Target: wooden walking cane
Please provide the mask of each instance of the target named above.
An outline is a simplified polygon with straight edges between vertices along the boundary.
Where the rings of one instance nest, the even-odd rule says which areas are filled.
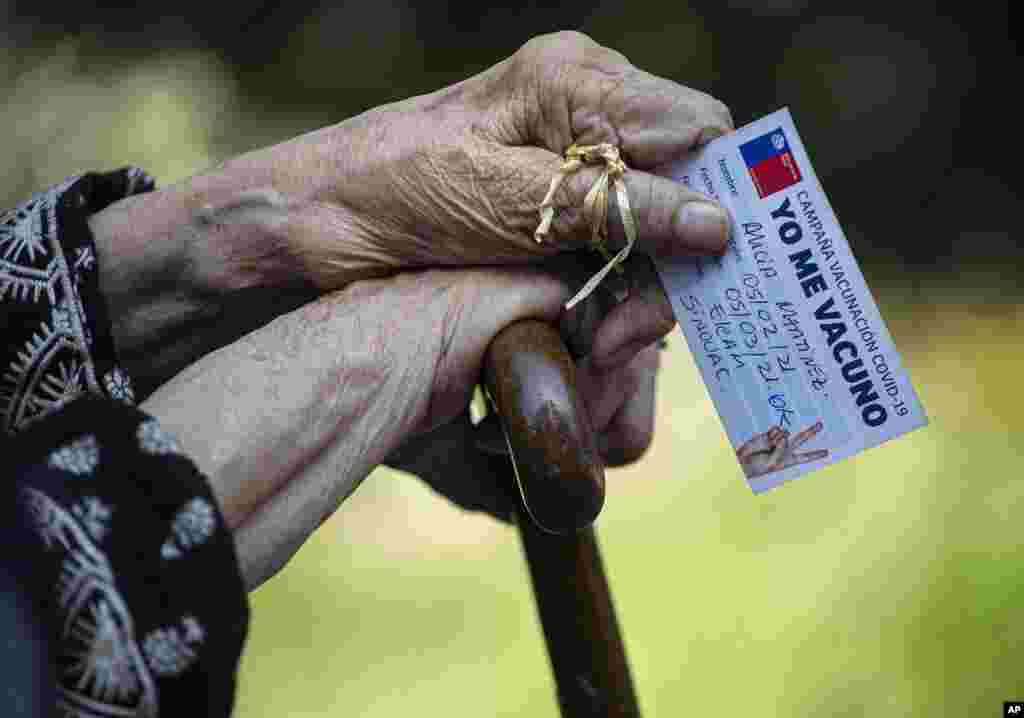
[[[575,366],[556,329],[542,322],[526,320],[509,325],[491,342],[485,361],[484,377],[487,391],[501,418],[510,455],[507,481],[514,482],[519,499],[518,525],[556,684],[563,718],[638,718],[640,714],[593,524],[604,502],[604,468],[590,419],[576,392]]]

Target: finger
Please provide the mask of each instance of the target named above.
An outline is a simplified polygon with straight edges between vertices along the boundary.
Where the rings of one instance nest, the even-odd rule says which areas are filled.
[[[562,312],[558,323],[559,331],[572,357],[578,359],[591,355],[596,334],[605,318],[630,292],[630,283],[627,274],[610,273],[597,287],[594,292],[571,308]],[[564,252],[544,261],[543,267],[564,282],[574,295],[601,267],[603,260],[595,254],[577,252]]]
[[[830,452],[826,449],[821,450],[817,450],[800,454],[793,454],[788,457],[780,468],[788,468],[792,466],[809,463],[823,459],[827,457]]]
[[[507,146],[480,141],[472,146],[473,165],[434,178],[429,191],[435,199],[451,207],[458,238],[474,237],[473,242],[447,241],[443,238],[406,248],[417,262],[479,265],[522,262],[588,246],[594,236],[594,218],[585,211],[585,199],[605,169],[597,164],[583,166],[562,178],[550,200],[554,211],[550,226],[539,243],[534,235],[541,223],[540,205],[547,199],[553,180],[562,177],[563,157],[538,147]],[[672,179],[638,170],[627,170],[622,177],[637,232],[637,250],[656,256],[694,256],[724,252],[730,228],[728,216],[719,205]],[[599,225],[607,229],[609,248],[616,251],[627,243],[616,188],[610,187],[607,199],[607,216]],[[310,256],[329,257],[328,250],[318,250]]]
[[[639,389],[639,375],[627,365],[608,370],[597,368],[589,358],[577,362],[577,387],[591,421],[594,431],[600,435],[604,432],[622,406],[626,404],[630,396]]]
[[[612,141],[619,146],[630,165],[645,170],[674,160],[733,129],[732,117],[726,105],[708,94],[628,66],[617,76],[611,78],[583,69],[579,70],[578,91],[573,103],[579,108],[571,116],[573,134],[578,145]]]
[[[648,169],[677,158],[733,128],[731,114],[724,104],[707,94],[634,68],[624,56],[578,33],[559,33],[534,39],[515,54],[513,68],[539,89],[537,96],[540,107],[528,116],[528,140],[537,140],[553,151],[560,153],[572,143],[583,144],[611,142],[619,146],[632,166]]]
[[[785,466],[784,462],[789,458],[789,452],[784,438],[782,441],[774,444],[767,456],[767,463],[773,471],[779,470]]]
[[[629,258],[624,268],[629,280],[629,294],[627,299],[613,308],[597,328],[592,347],[592,359],[599,368],[609,369],[629,363],[644,349],[669,333],[675,326],[675,319],[671,304],[662,287],[649,257],[635,254]]]
[[[730,221],[724,209],[704,196],[671,179],[632,169],[623,176],[638,234],[636,249],[657,256],[692,256],[719,254],[724,251],[730,230]],[[578,248],[590,242],[593,236],[591,221],[584,213],[584,199],[604,169],[596,165],[582,168],[567,178],[559,188],[553,199],[556,209],[551,234],[555,240],[570,248]],[[614,190],[609,189],[607,226],[609,247],[614,251],[624,246],[627,240]],[[538,163],[535,173],[535,183],[546,192],[551,179],[559,170],[560,164],[557,160]]]
[[[819,433],[823,427],[823,423],[820,421],[798,433],[791,439],[790,444],[791,448],[796,449]]]
[[[637,387],[626,399],[612,418],[601,435],[599,441],[606,464],[610,466],[620,466],[634,462],[641,458],[653,440],[655,421],[656,378],[659,361],[659,353],[656,347],[650,346],[643,350],[627,368],[633,376],[630,382]]]
[[[737,450],[737,455],[741,462],[756,454],[771,451],[776,444],[776,440],[773,433],[777,429],[773,428],[772,430],[753,436]]]
[[[577,387],[595,431],[601,436],[609,431],[623,431],[630,434],[612,437],[613,446],[642,451],[649,442],[651,430],[647,429],[642,406],[649,405],[648,410],[653,412],[653,397],[642,398],[652,390],[651,384],[659,366],[660,359],[657,347],[653,345],[645,348],[628,364],[611,369],[598,368],[588,357],[577,363]],[[632,421],[633,417],[639,419],[628,426],[614,427],[616,421]],[[624,410],[630,404],[634,397],[638,397],[638,405]]]

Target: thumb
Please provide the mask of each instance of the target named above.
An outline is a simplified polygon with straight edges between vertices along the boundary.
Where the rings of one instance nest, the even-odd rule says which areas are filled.
[[[657,256],[695,256],[720,254],[725,250],[730,232],[730,218],[722,206],[670,177],[634,169],[629,169],[621,176],[638,237],[636,249]],[[563,159],[554,153],[536,148],[512,147],[500,154],[502,164],[514,176],[526,178],[526,188],[505,194],[500,204],[503,214],[520,218],[521,229],[530,231],[529,248],[536,250],[532,235],[537,226],[537,209],[551,187],[552,179],[560,175]],[[553,245],[563,249],[574,249],[588,246],[593,230],[591,219],[584,212],[587,197],[605,171],[604,165],[588,164],[570,173],[558,185],[551,200],[555,209],[549,233]],[[626,242],[619,194],[613,185],[607,189],[607,229],[610,249],[617,252]],[[671,170],[674,164],[656,169],[661,173]]]
[[[484,357],[491,342],[500,331],[515,321],[530,318],[555,323],[570,293],[569,287],[551,274],[532,268],[488,268],[481,269],[426,272],[424,280],[446,289],[441,294],[444,302],[440,341],[435,344],[437,354],[429,404],[420,431],[427,431],[449,421],[465,409],[473,389],[479,380]]]

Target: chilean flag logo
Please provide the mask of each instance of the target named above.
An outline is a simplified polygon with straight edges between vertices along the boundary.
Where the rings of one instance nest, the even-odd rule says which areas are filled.
[[[739,148],[760,198],[764,198],[789,187],[803,179],[782,129],[780,128],[742,144]]]

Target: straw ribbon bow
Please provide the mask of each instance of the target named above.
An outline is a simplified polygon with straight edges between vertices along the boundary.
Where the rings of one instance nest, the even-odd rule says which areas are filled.
[[[595,145],[581,146],[573,145],[568,148],[559,171],[552,179],[548,192],[540,206],[540,222],[534,234],[535,241],[542,243],[548,234],[556,209],[553,202],[555,192],[568,176],[585,165],[604,163],[604,171],[588,192],[583,202],[583,215],[591,224],[591,248],[607,260],[607,264],[596,274],[566,303],[565,308],[570,309],[591,294],[598,285],[612,269],[622,273],[621,265],[628,256],[637,238],[636,222],[631,209],[623,176],[627,168],[620,156],[618,148],[609,142]],[[606,246],[609,184],[614,188],[626,239],[626,246],[613,256]]]

